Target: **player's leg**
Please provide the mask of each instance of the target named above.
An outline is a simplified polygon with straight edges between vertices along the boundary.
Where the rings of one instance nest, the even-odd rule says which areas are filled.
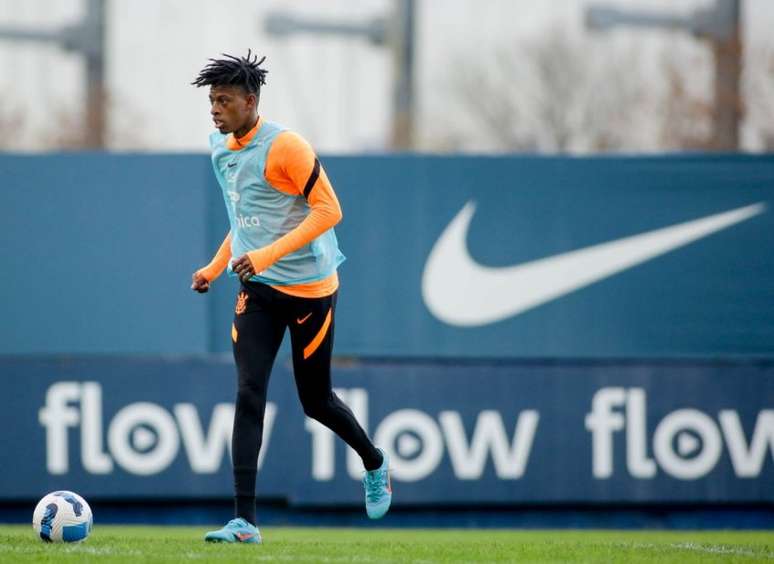
[[[364,481],[368,512],[372,518],[382,517],[389,507],[391,496],[387,457],[381,450],[375,447],[348,407],[332,390],[331,363],[334,337],[335,313],[337,293],[324,298],[288,298],[290,317],[287,321],[290,330],[293,355],[294,374],[299,397],[306,415],[318,421],[333,431],[359,454],[367,471]]]
[[[330,367],[333,341],[336,294],[323,298],[290,298],[292,316],[289,320],[293,356],[294,374],[300,400],[306,415],[318,421],[335,432],[360,455],[367,469],[374,469],[380,465],[382,456],[372,443],[349,409],[332,390]]]
[[[238,386],[232,440],[232,456],[235,492],[235,519],[219,531],[206,534],[206,540],[232,542],[260,542],[260,536],[255,526],[255,490],[258,456],[261,448],[267,388],[272,366],[283,337],[285,326],[282,316],[277,314],[273,300],[274,292],[265,285],[248,283],[241,288],[237,300],[232,335],[233,352],[237,368]]]

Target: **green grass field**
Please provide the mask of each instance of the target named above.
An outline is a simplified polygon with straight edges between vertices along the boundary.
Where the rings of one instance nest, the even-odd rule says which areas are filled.
[[[186,560],[228,562],[272,561],[297,562],[572,562],[678,562],[682,564],[712,562],[774,562],[774,532],[652,532],[622,531],[550,531],[373,529],[264,528],[264,545],[206,545],[201,539],[205,528],[169,527],[97,526],[88,540],[80,545],[44,544],[35,537],[30,526],[0,526],[0,562],[180,562]]]

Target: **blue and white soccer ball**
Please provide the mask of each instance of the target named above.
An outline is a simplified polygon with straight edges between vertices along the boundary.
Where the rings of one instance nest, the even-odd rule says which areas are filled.
[[[55,491],[44,496],[37,505],[33,514],[33,527],[39,538],[45,542],[79,542],[85,540],[91,532],[93,521],[92,512],[87,502],[76,493],[68,491]]]

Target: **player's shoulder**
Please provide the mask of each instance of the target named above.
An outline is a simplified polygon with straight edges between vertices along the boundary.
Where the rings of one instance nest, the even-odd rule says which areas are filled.
[[[273,140],[272,149],[276,149],[276,152],[285,152],[296,153],[300,151],[305,152],[312,150],[311,145],[304,137],[295,131],[290,129],[284,129],[279,132]]]

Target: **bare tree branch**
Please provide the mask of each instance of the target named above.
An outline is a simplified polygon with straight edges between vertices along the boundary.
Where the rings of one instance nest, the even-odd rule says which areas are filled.
[[[454,119],[437,119],[432,125],[433,132],[427,144],[430,148],[466,151],[574,153],[621,151],[632,152],[707,149],[711,138],[713,108],[711,51],[702,43],[689,38],[676,38],[669,41],[658,58],[645,60],[634,48],[622,48],[615,38],[576,38],[555,28],[534,41],[516,43],[498,48],[490,59],[484,62],[457,57],[466,69],[464,77],[447,75],[439,92],[446,93],[447,99],[438,101],[437,107],[454,108]],[[749,131],[747,148],[771,148],[774,144],[774,45],[767,48],[748,48],[745,55],[744,88],[744,127]]]

